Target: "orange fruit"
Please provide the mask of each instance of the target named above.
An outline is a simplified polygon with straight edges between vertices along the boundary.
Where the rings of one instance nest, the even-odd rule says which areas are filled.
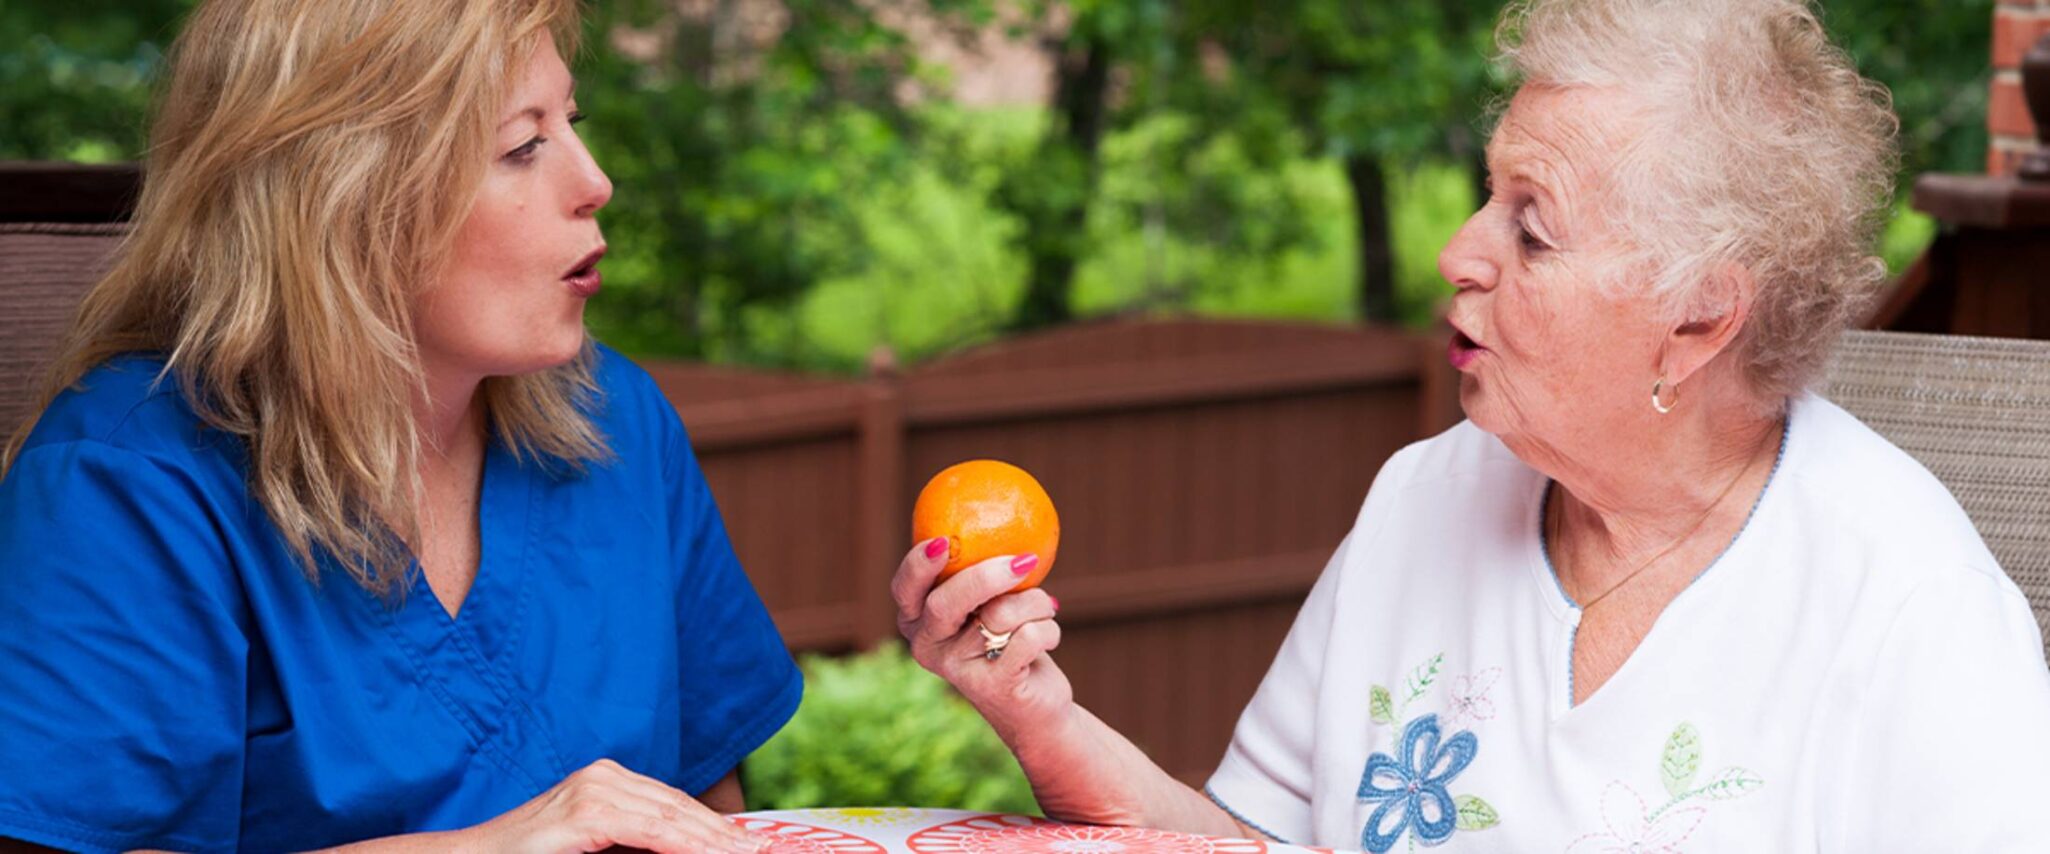
[[[996,556],[1036,554],[1039,564],[1011,591],[1018,592],[1038,586],[1055,563],[1059,537],[1059,523],[1053,503],[1043,487],[1025,470],[997,460],[973,460],[953,465],[935,475],[922,489],[913,507],[912,536],[915,543],[942,536],[948,539],[949,557],[938,579],[943,582],[961,570]]]

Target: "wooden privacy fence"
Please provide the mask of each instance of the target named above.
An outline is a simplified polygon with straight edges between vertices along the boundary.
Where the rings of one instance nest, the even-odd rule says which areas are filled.
[[[1060,597],[1064,637],[1057,658],[1081,701],[1179,777],[1200,782],[1220,758],[1238,713],[1252,694],[1314,579],[1348,529],[1379,465],[1394,451],[1457,420],[1455,378],[1444,365],[1442,339],[1381,330],[1287,324],[1182,320],[1097,323],[1011,340],[902,374],[845,383],[644,361],[684,419],[743,562],[793,649],[833,652],[865,647],[896,635],[887,581],[909,546],[909,507],[928,476],[964,458],[994,457],[1021,465],[1043,481],[1061,512],[1064,542],[1046,588]]]

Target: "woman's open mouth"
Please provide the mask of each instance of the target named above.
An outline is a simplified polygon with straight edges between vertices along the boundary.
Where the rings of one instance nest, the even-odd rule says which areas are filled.
[[[602,283],[602,276],[596,266],[606,252],[606,248],[601,246],[580,260],[577,266],[564,276],[563,280],[578,297],[588,298],[594,295],[600,290]]]
[[[1471,338],[1455,328],[1448,350],[1448,358],[1456,370],[1465,370],[1485,349]]]

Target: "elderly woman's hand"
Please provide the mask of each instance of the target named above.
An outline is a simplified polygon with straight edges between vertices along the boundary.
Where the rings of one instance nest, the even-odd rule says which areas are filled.
[[[996,558],[973,565],[935,586],[949,551],[944,538],[919,543],[903,559],[891,583],[901,631],[918,663],[952,683],[977,709],[1016,755],[1046,816],[1063,820],[1108,825],[1152,827],[1223,836],[1252,836],[1258,832],[1238,822],[1204,796],[1167,774],[1127,739],[1074,702],[1071,683],[1047,654],[1059,644],[1061,630],[1053,619],[1059,603],[1039,588],[1009,593],[1038,564],[1035,555]],[[999,655],[987,658],[983,631],[1011,636]]]
[[[920,543],[905,555],[892,581],[892,594],[898,609],[898,628],[909,644],[915,660],[956,687],[1015,749],[1014,735],[1059,721],[1074,704],[1071,685],[1047,653],[1058,646],[1061,628],[1053,620],[1058,602],[1041,589],[1007,593],[1038,564],[1036,555],[994,558],[967,568],[935,587],[935,581],[946,562],[948,550],[944,537]],[[985,639],[979,627],[997,635],[1010,634],[1008,643],[994,659],[985,656]]]

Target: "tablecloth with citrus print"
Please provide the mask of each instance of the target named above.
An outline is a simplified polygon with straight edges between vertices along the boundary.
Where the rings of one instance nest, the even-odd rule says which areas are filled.
[[[1253,840],[1203,836],[1159,830],[1060,823],[1036,817],[955,810],[891,807],[855,807],[739,813],[731,817],[736,824],[771,837],[773,844],[766,854],[1311,854],[1333,854],[1330,849],[1308,848]]]

